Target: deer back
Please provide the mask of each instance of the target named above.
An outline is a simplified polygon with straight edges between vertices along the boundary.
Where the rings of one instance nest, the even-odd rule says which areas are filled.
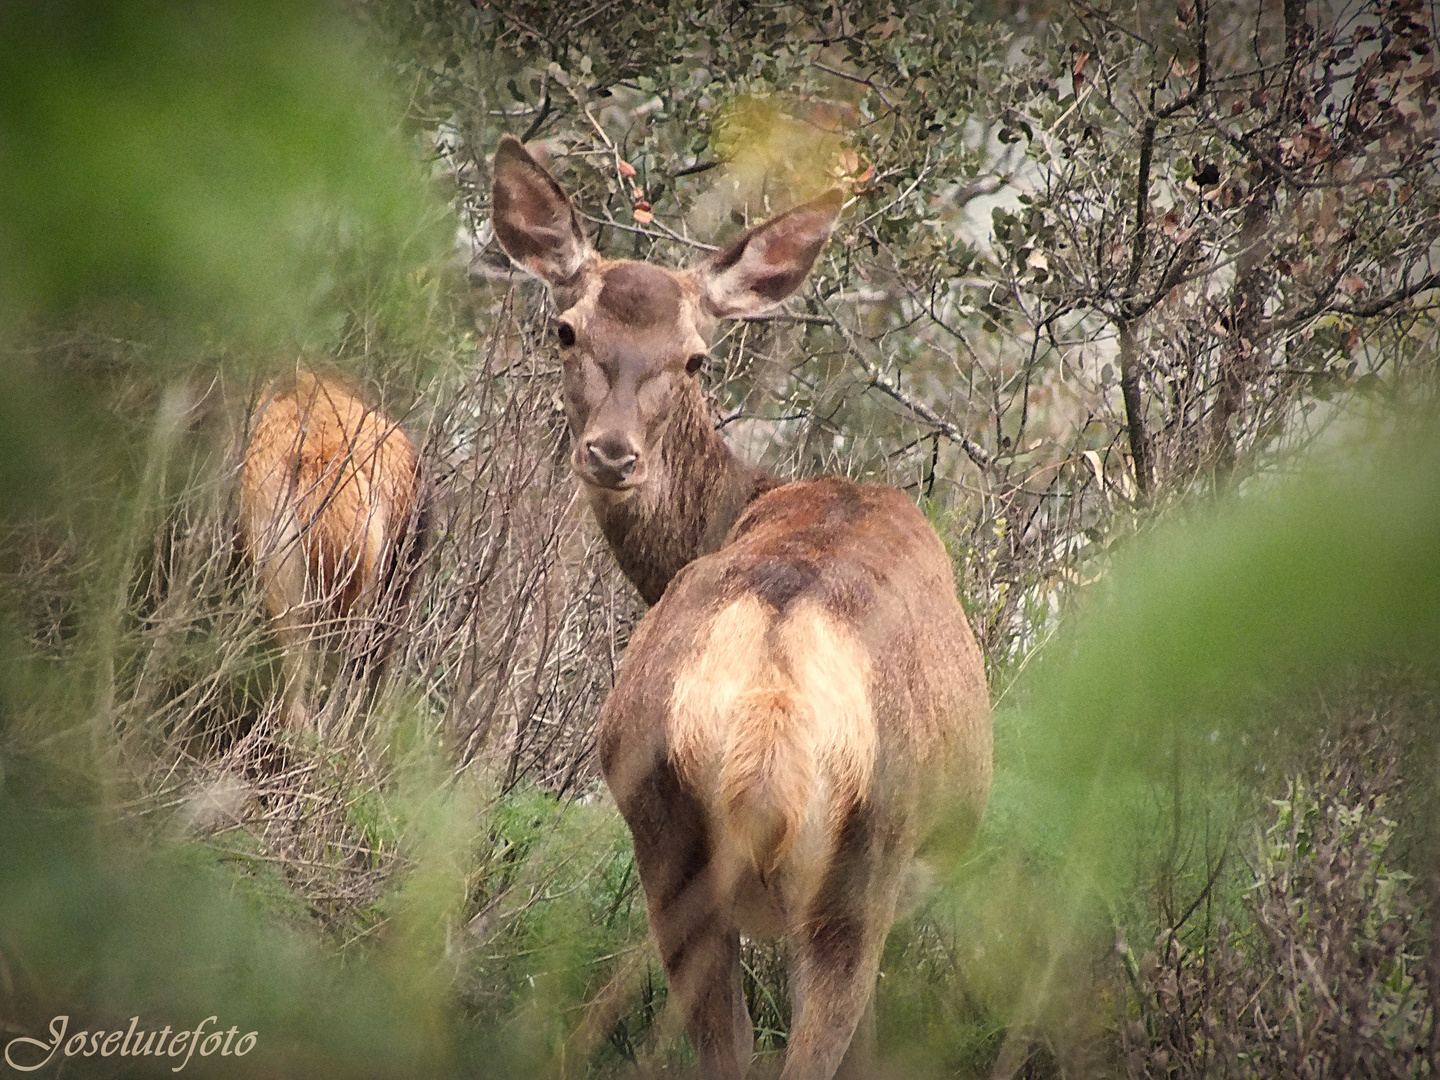
[[[988,700],[979,650],[955,596],[949,557],[923,515],[898,490],[829,478],[780,486],[750,503],[718,552],[697,559],[681,570],[635,632],[596,732],[602,770],[627,820],[655,816],[645,802],[666,796],[652,780],[657,769],[673,769],[674,779],[703,805],[714,826],[711,841],[763,881],[787,870],[796,908],[833,861],[844,825],[858,807],[884,816],[885,827],[915,843],[938,811],[937,790],[977,816],[988,792],[991,762]]]

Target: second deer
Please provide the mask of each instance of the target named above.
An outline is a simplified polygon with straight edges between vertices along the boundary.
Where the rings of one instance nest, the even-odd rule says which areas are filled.
[[[652,606],[634,633],[596,731],[602,773],[631,832],[653,934],[705,1077],[738,1080],[749,1068],[754,1036],[742,993],[739,934],[788,939],[794,1010],[782,1080],[873,1077],[873,998],[882,950],[912,858],[943,803],[978,821],[992,773],[989,704],[980,653],[956,596],[949,558],[939,537],[904,493],[836,478],[786,483],[736,459],[719,435],[696,378],[718,319],[756,314],[784,300],[803,283],[837,222],[843,199],[834,191],[754,227],[697,267],[679,271],[595,253],[566,194],[515,138],[505,137],[495,155],[492,210],[495,232],[511,259],[551,287],[563,360],[563,397],[573,439],[573,467],[621,569]]]
[[[294,728],[307,721],[322,670],[341,644],[373,661],[381,657],[393,639],[405,582],[396,580],[418,552],[422,486],[418,455],[406,431],[383,413],[369,407],[339,381],[300,370],[291,383],[272,385],[247,442],[241,478],[241,540],[264,588],[266,605],[284,652],[286,723]]]

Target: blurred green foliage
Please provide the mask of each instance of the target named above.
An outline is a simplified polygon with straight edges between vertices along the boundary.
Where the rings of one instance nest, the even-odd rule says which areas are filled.
[[[1440,629],[1440,428],[1425,401],[1353,425],[1333,444],[1287,464],[1285,474],[1254,478],[1239,492],[1177,512],[1124,545],[1104,579],[1091,585],[997,703],[996,783],[981,838],[905,940],[891,945],[902,977],[894,991],[901,1017],[946,1010],[979,1030],[936,1040],[926,1053],[957,1065],[1008,1033],[984,1030],[984,1018],[1007,1017],[1010,1033],[1029,1027],[1044,1047],[1074,1064],[1102,1034],[1085,1026],[1127,1014],[1095,969],[1098,956],[1129,957],[1126,936],[1144,946],[1160,928],[1174,926],[1175,941],[1190,941],[1185,962],[1204,970],[1217,926],[1249,926],[1251,847],[1274,810],[1267,800],[1291,770],[1333,767],[1313,749],[1338,729],[1321,705],[1327,695],[1341,700],[1357,679],[1371,686],[1359,695],[1358,716],[1382,717],[1410,685],[1433,694]],[[1412,829],[1406,865],[1423,880],[1437,860],[1433,698],[1389,717],[1385,738],[1414,749],[1401,802],[1385,808]],[[912,973],[938,950],[963,972],[951,986]],[[1282,902],[1314,905],[1298,875]],[[1365,824],[1389,838],[1393,824],[1373,809]],[[1273,947],[1258,930],[1239,933],[1257,953]],[[1394,754],[1390,741],[1360,749]],[[1339,731],[1353,720],[1338,704]],[[1354,741],[1330,753],[1360,754]],[[1184,1030],[1183,1016],[1163,1017]]]
[[[443,250],[443,215],[394,116],[391,94],[351,23],[325,3],[147,2],[17,4],[0,9],[0,278],[0,342],[37,326],[89,327],[103,341],[126,337],[144,344],[125,354],[125,376],[138,382],[182,375],[226,360],[263,369],[288,364],[304,349],[332,350],[346,335],[357,295],[380,309],[386,334],[414,334],[434,296],[427,293],[426,268]],[[126,437],[101,410],[104,365],[99,359],[72,371],[50,371],[22,352],[0,369],[0,511],[54,507],[55,489],[91,467],[102,485],[122,478],[106,472]]]
[[[433,1018],[377,965],[339,965],[306,933],[277,923],[272,906],[250,903],[208,848],[164,837],[141,844],[126,828],[76,810],[61,811],[49,800],[30,802],[21,777],[13,774],[0,800],[6,828],[0,842],[0,945],[9,978],[8,992],[0,1001],[0,1037],[42,1034],[53,1016],[70,1016],[70,1030],[124,1030],[131,1016],[141,1015],[140,1030],[192,1027],[208,1015],[259,1033],[254,1054],[242,1064],[248,1075],[300,1070],[306,1075],[340,1077],[434,1075],[445,1051],[433,1039]],[[127,1075],[165,1075],[170,1062],[128,1062]],[[96,1064],[72,1058],[69,1071]],[[14,773],[36,768],[26,761]]]
[[[433,1075],[448,1054],[432,994],[416,994],[409,952],[368,964],[343,964],[275,897],[285,888],[271,873],[224,867],[211,847],[193,842],[184,812],[167,822],[128,819],[107,709],[124,634],[129,577],[169,487],[185,478],[186,380],[198,373],[206,383],[226,360],[261,369],[292,363],[300,350],[341,344],[360,296],[398,338],[423,330],[445,220],[416,156],[395,124],[393,99],[350,22],[322,3],[131,3],[6,5],[0,12],[0,343],[8,355],[0,371],[0,514],[13,531],[57,517],[85,534],[71,604],[76,637],[62,662],[38,657],[7,617],[0,717],[0,1035],[44,1033],[52,1015],[71,1015],[71,1029],[122,1026],[137,1013],[144,1027],[192,1024],[212,1012],[262,1034],[247,1068],[319,1076]],[[444,790],[392,804],[428,811],[405,834],[416,851],[465,852],[452,830],[473,827],[473,805],[445,803]],[[399,926],[434,927],[447,908],[421,874],[401,893]],[[74,340],[64,367],[47,367],[44,342]],[[142,407],[113,413],[117,385]],[[170,1063],[130,1063],[126,1071],[168,1073]],[[438,859],[425,863],[443,878],[454,862]]]
[[[143,300],[172,315],[211,320],[230,334],[268,332],[303,339],[336,273],[324,263],[335,256],[334,240],[359,248],[367,260],[413,257],[429,208],[414,158],[394,127],[388,98],[351,25],[322,3],[210,2],[58,3],[7,5],[0,17],[0,183],[7,195],[0,213],[0,310],[13,317],[107,299]]]
[[[1082,834],[1107,824],[1093,810],[1119,789],[1165,773],[1175,753],[1234,754],[1245,739],[1256,695],[1294,696],[1348,666],[1399,662],[1433,672],[1440,633],[1440,429],[1429,405],[1409,408],[1291,464],[1292,475],[1253,479],[1249,491],[1175,515],[1124,554],[1016,686],[1015,752],[1034,779],[1036,804]],[[1088,860],[1095,849],[1080,845]]]

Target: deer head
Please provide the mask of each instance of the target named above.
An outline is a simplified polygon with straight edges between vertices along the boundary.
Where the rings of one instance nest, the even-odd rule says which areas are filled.
[[[563,397],[573,440],[572,465],[588,487],[622,499],[648,482],[664,430],[678,402],[691,392],[696,375],[708,357],[709,340],[719,319],[754,315],[781,302],[800,287],[835,226],[844,199],[834,190],[755,226],[697,266],[678,271],[638,261],[604,259],[593,250],[569,197],[513,136],[505,136],[495,154],[492,207],[495,235],[516,264],[548,284],[558,312],[554,328],[563,353]]]

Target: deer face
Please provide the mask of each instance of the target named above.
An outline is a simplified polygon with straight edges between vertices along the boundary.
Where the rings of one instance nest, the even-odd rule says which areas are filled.
[[[715,321],[704,312],[694,276],[636,262],[603,262],[596,257],[581,274],[577,300],[560,313],[554,325],[564,360],[563,397],[574,443],[571,463],[580,479],[592,486],[622,492],[641,486],[679,394],[707,357],[707,339]]]
[[[606,260],[593,251],[567,195],[516,139],[506,136],[495,153],[492,210],[495,233],[505,251],[520,266],[548,284],[559,312],[554,328],[564,356],[563,396],[574,445],[571,464],[582,481],[593,488],[623,494],[644,485],[675,404],[708,357],[708,341],[718,318],[752,315],[784,300],[800,286],[835,225],[843,200],[833,191],[755,227],[697,267],[677,272],[642,262]]]

